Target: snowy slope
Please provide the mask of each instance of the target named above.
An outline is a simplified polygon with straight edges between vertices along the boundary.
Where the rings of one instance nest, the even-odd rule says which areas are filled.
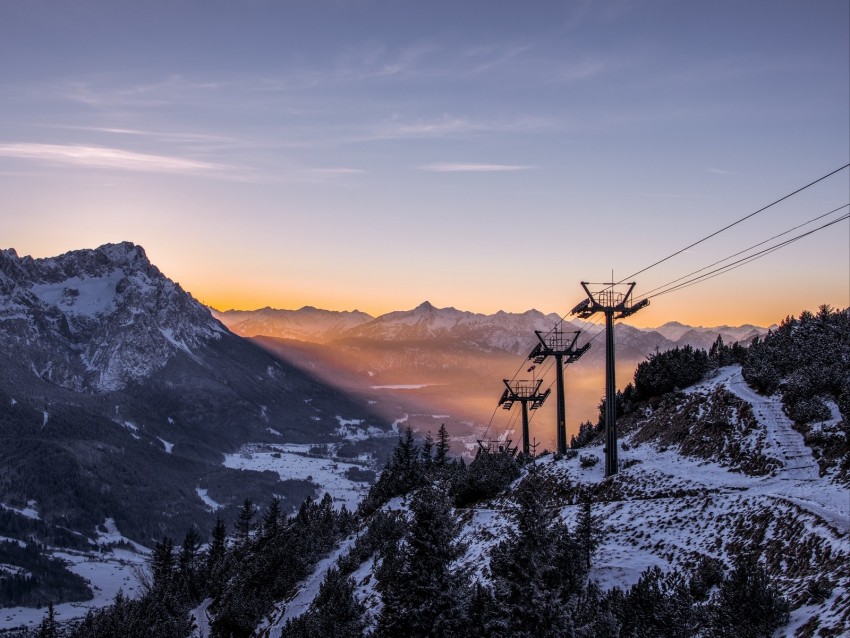
[[[722,368],[716,376],[687,390],[688,396],[704,396],[707,403],[721,388],[750,404],[756,425],[730,423],[728,436],[758,441],[762,457],[776,461],[748,474],[727,458],[704,458],[699,455],[684,455],[677,446],[645,439],[638,425],[622,438],[621,473],[605,480],[602,446],[582,448],[574,458],[540,457],[535,464],[563,493],[560,516],[569,526],[575,523],[579,507],[570,496],[580,486],[594,494],[593,513],[603,521],[606,532],[589,577],[603,588],[634,586],[642,572],[655,564],[666,570],[680,566],[691,567],[704,556],[721,559],[728,566],[740,553],[755,553],[791,604],[791,622],[777,635],[792,636],[801,628],[831,632],[823,635],[847,635],[850,620],[850,499],[847,490],[827,476],[821,477],[810,451],[784,415],[777,397],[762,397],[751,390],[742,379],[740,367]],[[511,523],[508,514],[512,494],[459,512],[464,524],[460,539],[467,547],[460,562],[486,581],[489,553]],[[366,604],[372,618],[380,608],[371,558],[355,572],[358,598]],[[329,565],[322,564],[297,595],[298,609],[287,612],[285,603],[278,608],[279,620],[305,609]],[[813,602],[807,592],[818,579],[827,579],[833,594],[821,603]],[[593,455],[600,461],[589,467],[579,459]],[[733,404],[727,414],[742,414]],[[404,504],[397,500],[393,506],[404,509]]]

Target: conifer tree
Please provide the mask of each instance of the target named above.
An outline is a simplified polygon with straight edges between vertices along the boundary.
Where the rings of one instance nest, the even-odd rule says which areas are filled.
[[[490,567],[501,616],[507,627],[506,635],[528,637],[560,637],[572,633],[572,623],[566,611],[566,601],[562,597],[565,574],[560,571],[570,566],[570,560],[560,560],[558,552],[572,545],[560,536],[566,533],[552,505],[550,490],[539,473],[529,475],[514,492],[517,504],[511,515],[514,525],[505,535],[505,539],[492,550]]]
[[[55,617],[55,610],[52,601],[48,603],[48,608],[45,616],[39,626],[38,634],[38,638],[58,638],[58,624]]]
[[[234,539],[238,545],[244,545],[248,540],[253,529],[253,521],[256,511],[251,500],[246,498],[239,512],[234,531]]]
[[[280,498],[275,495],[272,499],[263,517],[261,525],[261,534],[264,539],[270,539],[276,537],[278,533],[280,524],[281,512],[280,506],[281,502]]]
[[[442,423],[438,432],[436,444],[436,450],[434,462],[436,466],[442,468],[446,463],[448,453],[450,449],[450,439],[444,423]]]
[[[459,525],[453,514],[448,494],[430,485],[418,490],[411,502],[412,521],[403,542],[397,549],[397,558],[385,556],[379,575],[384,606],[378,624],[377,635],[386,637],[404,635],[414,638],[421,636],[451,636],[457,629],[456,600],[460,585],[457,577],[450,569],[451,563],[459,556],[462,549],[457,540]]]
[[[723,581],[709,608],[709,627],[706,635],[712,638],[769,638],[779,628],[786,624],[789,618],[789,605],[772,584],[762,566],[754,558],[738,558],[735,563],[731,572]]]
[[[580,546],[586,569],[590,570],[592,558],[598,547],[602,539],[602,531],[601,526],[597,518],[592,514],[592,500],[589,494],[583,494],[581,501],[575,534]]]

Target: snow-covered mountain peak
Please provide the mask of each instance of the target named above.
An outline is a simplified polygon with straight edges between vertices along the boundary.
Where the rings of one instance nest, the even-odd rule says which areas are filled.
[[[128,241],[92,249],[72,251],[52,258],[19,257],[14,249],[4,250],[0,259],[0,340],[39,376],[75,390],[112,390],[145,378],[161,367],[178,351],[189,353],[211,339],[217,339],[226,329],[210,315],[209,311],[151,264],[143,248]]]

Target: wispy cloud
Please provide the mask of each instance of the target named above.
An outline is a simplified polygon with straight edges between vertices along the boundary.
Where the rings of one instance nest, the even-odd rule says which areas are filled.
[[[511,172],[531,170],[533,166],[523,165],[495,164],[483,163],[435,163],[421,166],[420,170],[431,172]]]
[[[310,169],[310,172],[319,174],[334,175],[361,174],[368,172],[362,169],[342,167],[330,167],[328,168],[320,168]]]
[[[69,145],[28,143],[15,143],[11,144],[0,144],[0,157],[34,160],[52,164],[64,164],[92,168],[99,168],[149,172],[180,174],[195,174],[218,173],[231,168],[224,165],[192,159],[134,152],[122,149],[97,146]]]
[[[485,133],[521,133],[539,131],[555,128],[557,124],[553,120],[539,117],[531,117],[509,120],[474,120],[466,117],[445,114],[441,117],[426,119],[402,119],[398,117],[390,118],[363,135],[345,141],[362,142],[386,140],[453,137]]]

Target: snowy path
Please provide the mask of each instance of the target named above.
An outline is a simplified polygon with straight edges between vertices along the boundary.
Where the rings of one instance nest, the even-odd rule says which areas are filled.
[[[793,428],[793,423],[784,413],[779,395],[775,394],[769,397],[762,396],[749,387],[743,378],[740,366],[731,366],[720,370],[719,375],[694,387],[691,391],[722,385],[738,397],[751,405],[757,420],[766,432],[768,449],[766,451],[782,461],[782,466],[773,476],[765,478],[760,485],[754,485],[751,490],[791,503],[818,516],[840,532],[850,533],[850,491],[820,475],[819,468],[810,448],[805,445],[802,435]]]

